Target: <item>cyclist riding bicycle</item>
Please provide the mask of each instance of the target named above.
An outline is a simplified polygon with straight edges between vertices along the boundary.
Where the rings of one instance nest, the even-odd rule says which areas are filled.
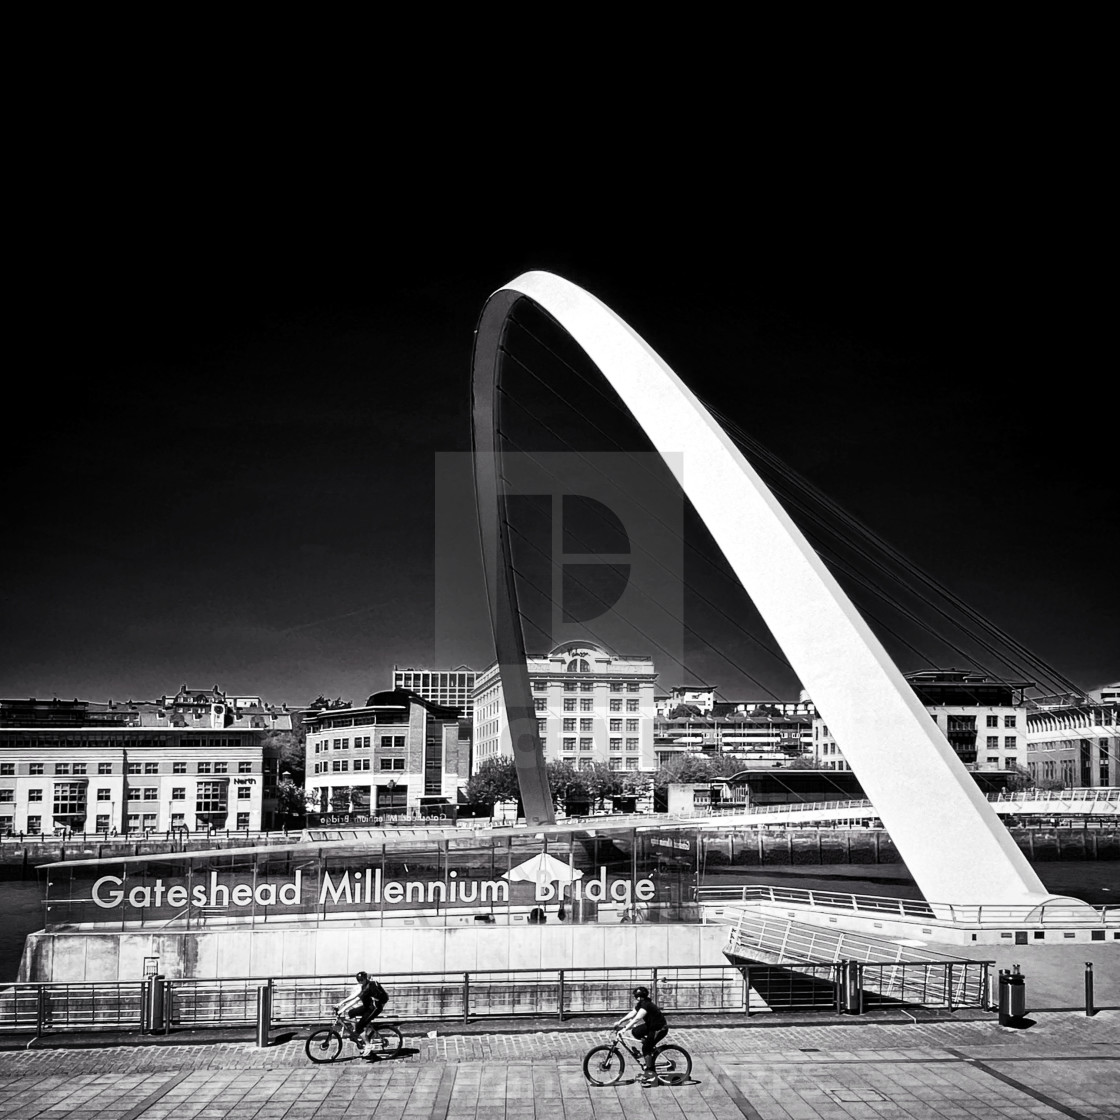
[[[667,1020],[659,1007],[651,1001],[648,988],[641,986],[634,989],[632,993],[636,1001],[634,1009],[616,1023],[614,1029],[618,1031],[629,1029],[634,1038],[640,1040],[642,1049],[643,1076],[641,1082],[644,1087],[658,1084],[654,1066],[653,1050],[668,1034]]]
[[[388,994],[381,984],[362,970],[355,975],[356,987],[338,1007],[338,1011],[357,1021],[348,1033],[348,1037],[360,1046],[363,1046],[363,1031],[382,1011],[388,1000]]]

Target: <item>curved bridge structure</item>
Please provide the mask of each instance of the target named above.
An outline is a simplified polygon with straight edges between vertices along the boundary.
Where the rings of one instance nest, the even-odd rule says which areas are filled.
[[[1052,898],[905,679],[817,554],[745,458],[690,390],[642,338],[594,296],[554,274],[529,271],[496,292],[485,305],[477,328],[473,371],[476,488],[489,601],[517,769],[528,823],[551,823],[552,811],[527,671],[500,484],[501,449],[495,413],[502,372],[502,342],[511,312],[520,301],[529,299],[560,324],[594,362],[672,470],[830,728],[926,899],[975,904],[1042,905]]]

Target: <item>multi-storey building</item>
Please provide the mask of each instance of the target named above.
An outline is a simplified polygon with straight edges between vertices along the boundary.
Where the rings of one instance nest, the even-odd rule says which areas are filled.
[[[906,679],[933,719],[938,724],[958,756],[968,769],[977,771],[1012,770],[1026,763],[1026,714],[1023,690],[1030,687],[1029,682],[1003,682],[970,671],[954,669],[938,669],[906,674]],[[843,757],[842,745],[835,740],[823,719],[814,719],[813,734],[814,756],[821,768],[841,770],[850,769]]]
[[[1035,781],[1059,782],[1066,787],[1104,787],[1120,784],[1120,701],[1107,703],[1054,704],[1028,713],[1026,723],[1026,765]]]
[[[647,771],[655,769],[653,742],[655,669],[649,656],[619,656],[593,643],[572,641],[558,646],[546,655],[529,655],[527,664],[542,743],[548,760],[566,760],[583,769],[601,761],[616,770]],[[474,695],[475,719],[474,769],[489,759],[513,757],[500,675],[496,662],[477,676]]]
[[[456,803],[458,790],[468,780],[470,751],[469,722],[460,718],[460,708],[440,706],[410,690],[398,689],[372,694],[362,707],[334,708],[305,712],[302,718],[306,737],[306,790],[317,815],[330,817],[337,823],[359,823],[373,815],[384,817],[416,814],[432,803]]]
[[[752,764],[777,765],[811,753],[813,718],[810,710],[783,712],[767,706],[749,708],[745,705],[717,704],[713,714],[657,719],[655,726],[655,752],[660,766],[677,754],[700,753],[733,757],[741,761],[745,767]]]
[[[275,732],[292,730],[288,709],[266,706],[256,697],[229,697],[219,689],[182,689],[176,694],[163,696],[159,701],[96,702],[48,700],[0,700],[0,832],[32,834],[62,831],[120,833],[273,828],[280,751],[268,742]]]
[[[451,670],[394,666],[392,688],[408,690],[442,707],[455,707],[460,709],[464,718],[473,719],[473,693],[476,677],[475,671],[467,666],[461,665]]]

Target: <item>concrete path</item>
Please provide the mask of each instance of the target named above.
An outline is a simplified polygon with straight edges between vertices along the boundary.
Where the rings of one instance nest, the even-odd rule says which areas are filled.
[[[692,1080],[681,1087],[643,1088],[629,1077],[615,1087],[593,1087],[582,1077],[582,1054],[605,1037],[602,1027],[522,1025],[516,1030],[475,1025],[468,1033],[442,1027],[435,1036],[407,1037],[405,1050],[393,1059],[366,1061],[354,1057],[315,1067],[304,1056],[304,1031],[279,1032],[267,1049],[244,1039],[184,1042],[173,1039],[66,1048],[43,1044],[0,1052],[0,1120],[346,1120],[353,1118],[428,1120],[678,1120],[848,1120],[895,1117],[916,1120],[1047,1120],[1053,1118],[1120,1120],[1120,1011],[1104,1011],[1091,1018],[1075,1012],[1038,1013],[1028,1029],[1001,1028],[994,1019],[818,1022],[680,1026],[670,1037],[693,1052]]]

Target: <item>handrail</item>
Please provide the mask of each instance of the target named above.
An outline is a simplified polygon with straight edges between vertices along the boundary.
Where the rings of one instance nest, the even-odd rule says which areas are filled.
[[[1054,924],[1065,926],[1120,926],[1120,903],[1096,907],[1089,904],[1073,905],[1065,899],[1039,905],[1031,904],[966,905],[822,891],[799,888],[754,885],[737,887],[697,888],[697,900],[702,903],[737,902],[745,904],[769,902],[774,904],[798,906],[810,909],[840,910],[877,915],[894,914],[906,918],[919,918],[923,921],[953,924],[1002,925],[1017,923],[1046,924],[1048,919]]]

